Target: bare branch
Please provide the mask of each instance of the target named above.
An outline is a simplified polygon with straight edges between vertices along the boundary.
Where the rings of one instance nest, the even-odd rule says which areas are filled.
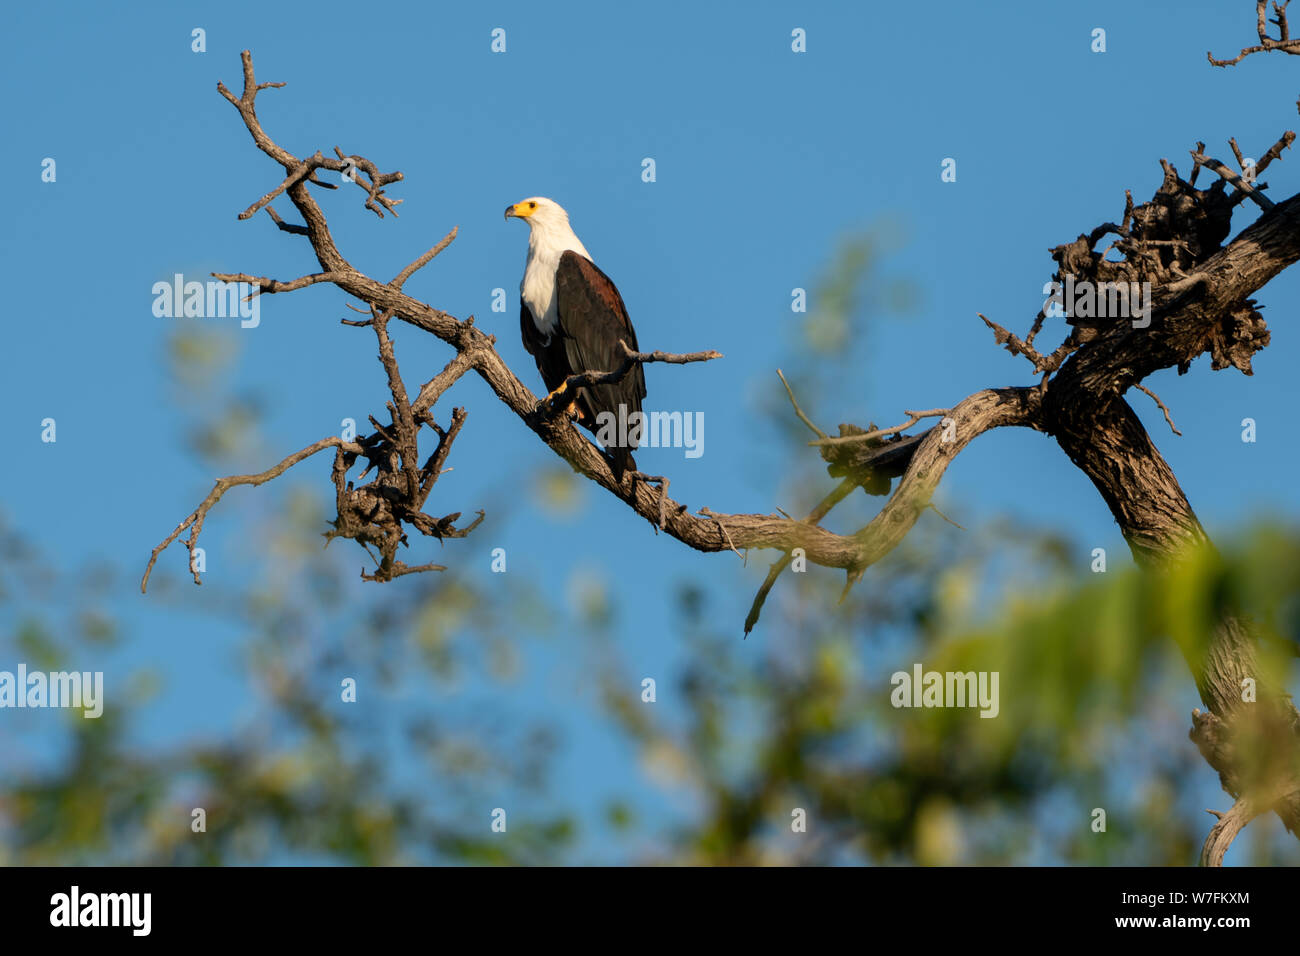
[[[781,574],[793,561],[793,553],[787,553],[771,566],[765,580],[755,596],[744,623],[744,634],[746,638],[757,622],[768,595]],[[817,525],[832,509],[852,492],[857,485],[856,481],[850,478],[844,480],[813,509],[805,520],[808,525]]]
[[[241,220],[246,220],[252,217],[257,211],[266,206],[276,197],[285,191],[291,186],[302,180],[312,173],[314,168],[309,162],[302,162],[278,186],[251,205],[237,217]]]
[[[798,418],[815,434],[824,439],[828,437],[826,433],[813,423],[803,411],[795,398],[793,391],[784,376],[782,371],[778,368],[777,373],[785,387],[789,399]]]
[[[1256,165],[1256,176],[1261,173],[1276,159],[1280,159],[1284,150],[1291,147],[1296,137],[1295,131],[1287,131],[1261,158]]]
[[[145,594],[151,573],[159,555],[188,528],[193,529],[186,543],[188,552],[192,555],[208,511],[220,500],[229,489],[241,485],[259,485],[278,476],[294,465],[326,448],[333,447],[359,455],[365,453],[361,446],[335,437],[327,437],[289,456],[271,468],[255,475],[237,475],[218,479],[212,490],[196,510],[180,523],[174,531],[153,550],[141,582],[141,591]],[[193,569],[191,558],[191,572],[196,584],[201,584],[199,572]]]
[[[1182,433],[1175,426],[1169,410],[1163,401],[1151,390],[1140,383],[1136,383],[1135,387],[1146,394],[1154,400],[1163,413],[1166,421],[1174,434],[1181,437]]]
[[[304,236],[309,234],[308,229],[304,226],[286,223],[276,212],[273,207],[267,205],[266,210],[269,216],[281,231]]]
[[[1200,855],[1199,864],[1204,867],[1221,867],[1226,853],[1234,839],[1245,826],[1261,812],[1253,808],[1249,800],[1239,798],[1226,813],[1210,810],[1205,811],[1216,816],[1218,820],[1208,833]]]
[[[441,395],[473,366],[474,358],[471,353],[459,352],[438,375],[423,386],[416,400],[411,406],[414,413],[420,415],[435,403]]]
[[[1260,44],[1244,48],[1235,58],[1219,60],[1213,57],[1212,53],[1207,52],[1207,58],[1212,65],[1219,67],[1233,66],[1248,56],[1260,52],[1280,51],[1292,55],[1300,54],[1300,41],[1290,39],[1286,8],[1291,0],[1285,0],[1280,5],[1274,1],[1273,7],[1276,15],[1271,22],[1279,27],[1279,38],[1273,38],[1268,35],[1267,0],[1257,0],[1257,32]]]
[[[458,227],[453,227],[446,236],[425,253],[402,270],[389,284],[396,289],[401,289],[405,281],[415,272],[426,265],[449,245],[455,238],[458,232]]]
[[[662,351],[644,352],[633,351],[625,342],[620,340],[619,344],[625,356],[624,362],[617,369],[610,371],[588,370],[570,375],[550,396],[550,411],[555,412],[567,407],[570,402],[563,397],[577,388],[614,384],[622,380],[636,365],[657,362],[671,364],[683,364],[706,361],[722,358],[722,353],[712,350],[681,354],[667,353]]]
[[[1257,204],[1262,209],[1267,210],[1273,208],[1275,204],[1262,193],[1263,183],[1258,187],[1245,181],[1242,177],[1235,173],[1217,159],[1207,157],[1198,149],[1190,152],[1197,166],[1204,166],[1211,169],[1217,173],[1226,181]]]
[[[878,429],[833,437],[824,437],[817,440],[808,442],[808,446],[830,446],[850,444],[867,441],[890,435],[898,434],[913,426],[926,417],[948,416],[952,410],[947,408],[918,411],[905,410],[905,414],[909,416],[908,421],[894,427]]]
[[[244,298],[246,300],[261,294],[273,294],[293,291],[322,282],[334,283],[341,277],[341,273],[325,272],[304,276],[289,282],[283,282],[265,277],[257,277],[245,274],[212,273],[213,277],[228,283],[243,283],[255,286],[254,292]]]
[[[391,420],[353,444],[330,438],[298,455],[333,445],[338,519],[328,537],[345,536],[380,554],[369,580],[385,580],[441,565],[406,565],[395,558],[408,526],[433,537],[462,537],[484,519],[457,528],[460,511],[437,519],[421,511],[465,417],[457,408],[446,431],[435,422],[430,409],[459,378],[472,369],[516,417],[574,470],[620,499],[654,526],[700,552],[772,548],[784,553],[759,591],[746,623],[751,628],[769,591],[797,548],[813,563],[846,571],[846,590],[876,561],[893,550],[932,503],[933,492],[950,462],[976,435],[1001,426],[1027,427],[1046,432],[1098,488],[1140,564],[1158,572],[1208,540],[1184,494],[1124,396],[1135,385],[1153,396],[1173,428],[1172,415],[1141,381],[1160,368],[1187,371],[1195,357],[1209,352],[1214,369],[1234,367],[1250,375],[1252,356],[1269,343],[1269,333],[1252,295],[1300,257],[1300,195],[1276,203],[1261,194],[1266,185],[1247,181],[1242,149],[1231,140],[1240,175],[1196,147],[1190,182],[1162,159],[1163,181],[1151,201],[1136,206],[1128,192],[1122,223],[1106,222],[1051,250],[1058,281],[1069,275],[1101,287],[1118,283],[1151,289],[1141,324],[1076,310],[1065,317],[1069,331],[1055,351],[1045,355],[1034,343],[1048,316],[1041,309],[1024,341],[982,315],[1001,346],[1032,361],[1041,378],[1037,385],[977,391],[951,408],[907,413],[910,421],[887,430],[842,424],[839,437],[826,437],[789,397],[838,483],[808,518],[691,510],[668,497],[669,478],[628,470],[616,481],[606,456],[559,411],[559,402],[540,402],[501,359],[491,335],[402,292],[404,281],[446,247],[456,230],[385,284],[360,272],[340,253],[310,185],[327,186],[315,176],[322,169],[343,172],[367,192],[366,206],[381,216],[398,204],[383,194],[402,174],[385,173],[361,156],[294,156],[269,138],[254,112],[255,95],[272,84],[256,83],[250,54],[243,53],[244,90],[238,99],[220,83],[217,89],[238,111],[256,146],[282,167],[281,181],[247,211],[265,208],[278,229],[307,236],[321,271],[286,283],[238,274],[222,278],[253,283],[259,293],[288,291],[327,281],[368,307],[379,344],[392,395]],[[1244,619],[1225,613],[1206,647],[1184,647],[1200,695],[1215,717],[1198,722],[1197,745],[1234,795],[1286,793],[1280,800],[1251,798],[1275,810],[1291,830],[1300,832],[1300,773],[1282,760],[1263,786],[1249,776],[1249,758],[1221,741],[1261,720],[1284,756],[1300,755],[1300,716],[1280,688],[1260,687],[1260,703],[1242,709],[1240,680],[1259,673],[1255,640]],[[408,403],[386,327],[391,319],[423,329],[455,349],[455,358]],[[617,370],[588,369],[567,378],[564,389],[615,383],[646,362],[688,363],[717,359],[718,352],[636,352],[623,344],[624,360]],[[856,532],[838,534],[819,524],[855,487],[889,498],[874,519]],[[1265,3],[1257,4],[1260,48],[1296,54],[1282,2],[1274,7],[1280,39],[1268,38]],[[191,549],[204,515],[225,488],[219,487],[150,557],[191,528]],[[1230,242],[1233,210],[1247,197],[1263,212]],[[439,435],[439,445],[421,467],[416,462],[419,430],[426,425]],[[283,194],[293,203],[304,224],[288,227],[269,204]],[[1256,175],[1281,156],[1295,138],[1288,132],[1259,160]],[[348,469],[362,457],[372,479],[359,489],[347,480]],[[952,420],[914,436],[901,433],[935,414]],[[1122,258],[1114,262],[1095,246],[1110,234]],[[1194,184],[1201,165],[1219,174],[1206,190]],[[221,480],[257,484],[274,474]]]
[[[995,341],[1006,348],[1013,355],[1025,355],[1033,364],[1036,372],[1044,372],[1049,373],[1056,370],[1074,348],[1068,344],[1064,344],[1049,356],[1043,356],[1032,345],[1032,341],[1041,327],[1045,314],[1040,310],[1039,316],[1035,321],[1029,337],[1023,341],[1013,333],[987,318],[981,313],[976,313],[994,333]]]

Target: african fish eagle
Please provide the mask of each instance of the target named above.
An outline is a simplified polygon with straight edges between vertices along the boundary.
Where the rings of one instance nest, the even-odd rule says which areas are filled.
[[[531,227],[524,275],[520,284],[522,337],[525,348],[533,356],[551,398],[562,391],[568,376],[586,371],[604,372],[618,370],[626,360],[619,341],[638,351],[635,332],[622,299],[613,282],[597,266],[570,226],[568,214],[558,203],[546,198],[533,196],[506,208],[505,217],[522,219]],[[621,482],[625,469],[637,469],[630,450],[637,447],[645,388],[643,369],[639,363],[616,383],[579,388],[569,407],[580,423],[594,432],[608,420],[602,413],[611,414],[615,436],[625,432],[617,423],[628,422],[626,446],[606,446],[615,480]]]

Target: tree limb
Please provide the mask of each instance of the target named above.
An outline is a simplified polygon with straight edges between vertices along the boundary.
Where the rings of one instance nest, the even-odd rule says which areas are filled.
[[[436,520],[420,511],[465,417],[460,408],[444,433],[428,410],[458,379],[471,370],[558,456],[669,535],[702,552],[771,548],[784,552],[756,597],[745,627],[750,630],[772,585],[797,547],[813,563],[846,571],[846,588],[901,541],[924,510],[949,463],[975,437],[996,427],[1019,426],[1047,432],[1092,482],[1107,503],[1140,566],[1158,573],[1209,542],[1175,477],[1123,396],[1154,371],[1172,367],[1184,374],[1199,355],[1210,354],[1212,370],[1232,367],[1251,375],[1251,357],[1269,343],[1269,333],[1251,295],[1300,257],[1300,196],[1276,203],[1260,194],[1264,188],[1207,156],[1198,142],[1189,182],[1163,159],[1164,179],[1151,201],[1136,206],[1128,192],[1121,225],[1107,222],[1052,250],[1057,280],[1149,290],[1142,318],[1067,311],[1064,341],[1046,356],[1033,344],[1049,315],[1041,310],[1024,340],[985,318],[998,343],[1030,359],[1040,380],[1035,385],[980,390],[947,409],[908,413],[909,421],[886,430],[843,425],[837,438],[823,435],[790,397],[799,418],[819,436],[814,443],[839,484],[804,521],[773,514],[723,514],[702,507],[694,514],[667,496],[668,478],[627,472],[616,482],[605,454],[523,384],[496,352],[494,337],[403,292],[403,283],[454,239],[455,230],[386,284],[361,273],[340,252],[309,186],[329,186],[315,176],[320,169],[365,174],[366,208],[396,212],[384,189],[403,178],[355,155],[296,157],[276,144],[261,127],[254,106],[258,91],[283,84],[257,84],[250,54],[243,52],[244,91],[238,99],[219,83],[218,90],[238,111],[256,146],[283,168],[283,181],[244,211],[249,215],[264,207],[280,230],[307,237],[322,271],[287,283],[237,274],[225,278],[255,283],[256,294],[286,292],[326,281],[367,305],[376,334],[392,397],[391,422],[355,444],[326,438],[261,475],[226,478],[151,556],[149,570],[160,552],[189,526],[191,549],[208,508],[234,483],[260,483],[324,447],[336,446],[334,476],[340,513],[333,533],[380,549],[379,567],[367,579],[382,580],[438,566],[409,567],[394,559],[406,524],[434,537],[463,536],[479,524],[456,529],[458,513]],[[1206,646],[1182,648],[1210,716],[1197,722],[1193,738],[1234,797],[1276,810],[1290,830],[1300,830],[1300,716],[1281,688],[1261,686],[1259,704],[1242,707],[1241,679],[1258,675],[1257,643],[1243,617],[1230,611],[1219,622]],[[455,358],[409,402],[386,329],[391,318],[422,329],[456,349]],[[821,521],[856,487],[889,499],[867,526],[843,535],[821,527]],[[587,369],[569,378],[572,387],[616,381],[639,362],[705,362],[719,353],[633,352],[624,345],[625,360],[617,370]],[[1295,53],[1286,23],[1285,4],[1275,5],[1281,40],[1266,37],[1264,3],[1259,3],[1260,48]],[[1260,217],[1226,244],[1234,210],[1245,197],[1260,206]],[[350,465],[364,455],[377,476],[360,490],[345,480]],[[439,434],[439,448],[419,467],[417,432],[424,424]],[[269,203],[283,194],[295,205],[304,225],[285,225]],[[1262,765],[1240,740],[1267,739],[1271,759]],[[1295,138],[1289,131],[1263,157],[1256,172],[1276,160]],[[946,416],[942,424],[911,436],[902,433],[932,414]],[[1111,233],[1122,259],[1112,261],[1095,245]],[[1207,189],[1195,186],[1201,165],[1220,174]],[[1215,837],[1219,842],[1248,810],[1242,809]]]

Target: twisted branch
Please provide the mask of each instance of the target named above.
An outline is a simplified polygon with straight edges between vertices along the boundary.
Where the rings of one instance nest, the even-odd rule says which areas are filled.
[[[999,343],[1031,360],[1041,379],[1036,385],[977,391],[950,408],[908,413],[907,422],[888,429],[842,426],[839,437],[828,437],[791,401],[839,483],[803,521],[773,514],[724,514],[700,507],[695,514],[667,496],[668,478],[628,471],[616,482],[605,455],[565,417],[531,393],[499,357],[493,336],[405,294],[402,284],[453,240],[455,231],[384,284],[356,270],[340,252],[309,186],[328,187],[315,176],[320,169],[365,173],[366,206],[381,216],[397,204],[383,193],[402,174],[382,172],[363,156],[297,157],[278,146],[259,125],[254,106],[258,91],[283,84],[257,84],[248,52],[243,53],[244,90],[238,99],[219,83],[218,90],[239,112],[256,146],[284,169],[281,183],[244,211],[249,215],[264,207],[279,230],[307,237],[322,271],[288,282],[229,275],[256,285],[255,294],[286,292],[327,281],[367,306],[376,335],[389,384],[391,421],[355,444],[326,438],[260,475],[226,478],[152,555],[142,588],[159,553],[189,527],[191,548],[208,510],[233,484],[259,484],[325,447],[336,447],[334,478],[340,510],[334,533],[380,549],[378,568],[367,579],[382,580],[439,566],[406,566],[394,558],[405,524],[438,538],[464,536],[484,519],[457,529],[458,513],[436,520],[420,510],[465,419],[459,408],[445,432],[433,421],[430,408],[458,379],[471,370],[559,457],[666,533],[701,552],[771,548],[783,552],[755,599],[745,629],[752,628],[765,599],[796,547],[813,563],[846,571],[846,588],[899,543],[930,504],[937,483],[955,456],[980,433],[1008,425],[1048,432],[1099,489],[1140,564],[1159,571],[1207,540],[1176,479],[1122,396],[1152,372],[1174,366],[1184,373],[1197,356],[1209,352],[1215,369],[1234,367],[1249,375],[1252,355],[1268,344],[1268,331],[1250,295],[1300,257],[1299,196],[1274,204],[1261,190],[1196,147],[1190,183],[1163,159],[1164,180],[1151,201],[1136,206],[1128,193],[1122,224],[1106,223],[1052,250],[1058,280],[1068,274],[1091,282],[1149,283],[1154,301],[1149,323],[1141,328],[1105,317],[1067,316],[1068,331],[1057,349],[1046,356],[1034,344],[1048,317],[1040,311],[1024,341],[985,318]],[[1206,650],[1183,648],[1202,697],[1220,726],[1236,733],[1266,712],[1277,748],[1294,758],[1300,714],[1275,688],[1263,688],[1258,712],[1241,709],[1240,678],[1257,673],[1255,641],[1245,622],[1225,615]],[[1260,784],[1233,748],[1202,747],[1208,761],[1249,800],[1261,793],[1284,793],[1283,798],[1258,802],[1277,811],[1291,830],[1300,830],[1300,770],[1283,759]],[[456,357],[409,402],[386,329],[392,319],[420,328],[455,348]],[[889,498],[874,519],[854,533],[838,534],[820,526],[831,510],[855,488]],[[614,382],[642,362],[684,363],[712,360],[718,353],[635,352],[624,346],[625,361],[615,370],[585,370],[568,378],[570,388]],[[1245,197],[1258,204],[1263,214],[1225,247],[1234,207]],[[1281,39],[1268,40],[1260,2],[1260,48],[1295,52],[1285,20],[1285,4],[1275,4]],[[423,425],[439,434],[439,446],[422,467],[415,463],[416,431]],[[347,469],[361,456],[377,476],[359,490],[346,480]],[[302,225],[284,223],[270,205],[286,195],[302,217]],[[1295,137],[1288,132],[1261,160],[1257,172],[1279,157]],[[921,420],[939,414],[951,420],[913,436],[903,433]],[[1109,233],[1124,259],[1113,262],[1094,248]],[[1201,165],[1220,176],[1204,191],[1194,184]],[[1237,823],[1236,817],[1219,829],[1218,839]]]
[[[1290,0],[1279,3],[1274,0],[1272,6],[1276,16],[1270,21],[1267,16],[1268,4],[1267,0],[1257,0],[1257,32],[1260,44],[1244,48],[1235,58],[1221,60],[1215,59],[1209,51],[1206,55],[1210,63],[1217,67],[1226,67],[1235,65],[1248,56],[1260,52],[1280,51],[1292,55],[1300,55],[1300,40],[1290,39],[1286,10]],[[1269,37],[1267,25],[1271,22],[1279,28],[1279,38]]]

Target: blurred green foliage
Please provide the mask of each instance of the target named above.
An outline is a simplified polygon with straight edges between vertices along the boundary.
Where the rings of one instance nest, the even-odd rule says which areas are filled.
[[[358,864],[624,862],[682,864],[1186,864],[1194,861],[1210,819],[1194,801],[1214,776],[1185,737],[1195,689],[1177,648],[1196,645],[1224,607],[1248,608],[1263,638],[1270,678],[1290,683],[1300,634],[1300,529],[1267,524],[1159,581],[1122,567],[1093,575],[1088,555],[1071,542],[1008,517],[962,531],[930,515],[840,603],[841,575],[816,568],[780,579],[754,635],[742,641],[733,598],[687,579],[672,598],[685,664],[647,707],[612,630],[636,615],[620,607],[602,569],[575,562],[567,594],[545,596],[514,574],[490,594],[455,569],[378,588],[355,585],[356,557],[319,548],[328,497],[308,480],[279,482],[222,505],[222,522],[237,523],[249,549],[273,559],[277,572],[242,594],[187,587],[179,576],[160,571],[149,599],[171,610],[225,619],[245,634],[241,675],[258,692],[256,710],[223,735],[146,746],[134,731],[164,685],[152,668],[138,667],[127,698],[96,721],[71,717],[43,729],[58,760],[36,767],[0,757],[0,864],[325,862]],[[86,646],[129,648],[134,636],[114,615],[112,597],[134,584],[135,567],[53,568],[25,537],[0,523],[0,659],[54,670]],[[599,691],[595,706],[639,772],[595,814],[578,806],[578,793],[555,783],[563,757],[561,735],[545,710],[513,706],[511,689],[529,679],[531,642],[542,642]],[[869,314],[917,305],[915,291],[876,268],[889,233],[851,238],[834,257],[785,371],[814,420],[827,394],[813,368],[839,361]],[[169,347],[178,399],[189,403],[191,449],[215,474],[262,455],[257,397],[221,389],[237,347],[207,334],[178,336]],[[999,716],[984,720],[974,708],[894,709],[889,676],[918,662],[927,670],[999,672]],[[562,466],[551,465],[528,506],[571,517],[591,493]],[[816,501],[830,486],[818,458],[802,453],[783,490],[792,511]],[[1246,841],[1251,863],[1300,862],[1294,843],[1276,824],[1258,820]],[[774,374],[758,382],[769,422],[797,453],[806,439]],[[385,718],[356,719],[337,703],[340,671],[386,699]],[[485,811],[503,793],[528,794],[529,813],[510,817],[508,840],[489,832]],[[729,586],[750,593],[774,555],[755,555]],[[206,809],[207,833],[190,832],[191,808]],[[0,743],[20,732],[0,713]],[[796,810],[806,813],[807,832],[791,830]],[[1092,829],[1096,809],[1106,811],[1106,832]]]

